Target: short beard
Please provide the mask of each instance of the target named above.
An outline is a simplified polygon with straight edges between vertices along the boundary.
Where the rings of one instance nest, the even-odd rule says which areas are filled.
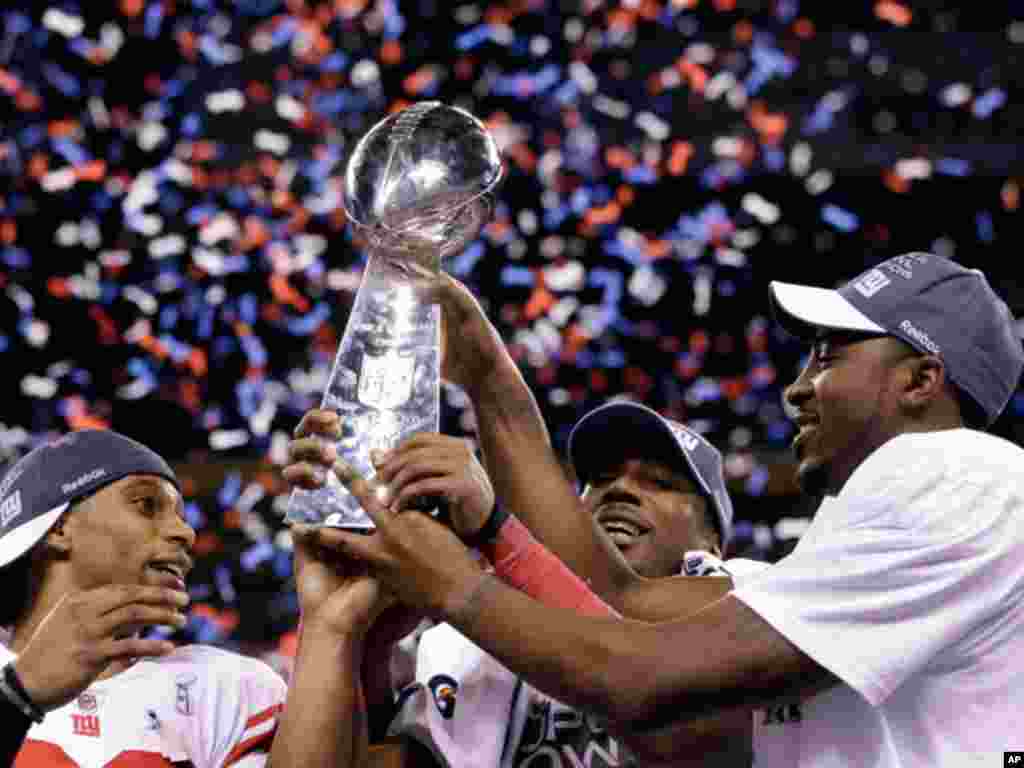
[[[829,477],[829,465],[823,462],[819,463],[801,464],[796,471],[796,480],[803,494],[814,497],[821,497],[829,493],[830,482]]]

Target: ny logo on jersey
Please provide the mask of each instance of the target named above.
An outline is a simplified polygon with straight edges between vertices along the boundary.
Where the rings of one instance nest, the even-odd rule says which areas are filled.
[[[101,736],[99,715],[77,714],[72,714],[73,735],[97,738]]]

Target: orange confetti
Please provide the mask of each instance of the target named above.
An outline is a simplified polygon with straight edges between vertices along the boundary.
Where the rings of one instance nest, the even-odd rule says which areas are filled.
[[[605,162],[611,168],[616,168],[622,170],[627,170],[633,168],[637,163],[635,156],[628,150],[623,147],[613,146],[607,149],[605,155]]]
[[[70,136],[78,130],[79,124],[77,120],[70,118],[68,119],[51,121],[47,127],[47,132],[50,137],[59,138]]]
[[[676,68],[686,79],[691,89],[698,93],[703,93],[708,79],[708,73],[703,67],[696,63],[691,61],[684,57],[680,57],[676,63]]]
[[[197,382],[193,379],[183,379],[179,384],[179,402],[188,410],[193,413],[198,413],[202,406],[203,401],[201,390]]]
[[[694,147],[690,142],[684,141],[675,141],[672,146],[667,165],[668,172],[676,177],[685,173],[690,159],[694,152]]]
[[[166,345],[154,336],[148,334],[140,338],[139,343],[140,346],[155,357],[162,360],[169,356],[169,351]]]
[[[802,39],[808,39],[814,36],[815,32],[815,27],[812,21],[806,18],[799,18],[794,24],[793,29],[795,34]]]
[[[910,180],[900,175],[892,170],[885,170],[882,176],[884,185],[892,191],[899,194],[903,194],[909,191],[911,184]]]
[[[275,272],[269,279],[270,288],[276,300],[282,303],[290,305],[301,312],[306,312],[310,309],[309,301],[298,291],[290,284],[285,276]]]
[[[16,93],[21,87],[21,83],[20,79],[5,69],[0,68],[0,88],[10,94]]]
[[[418,94],[436,80],[436,74],[432,66],[423,66],[408,76],[403,81],[403,90],[412,95]]]
[[[543,283],[542,279],[538,278],[538,281],[531,296],[524,309],[524,316],[530,319],[534,319],[545,313],[556,303],[557,299],[546,287]]]
[[[106,165],[105,161],[97,159],[83,164],[75,168],[75,176],[78,180],[85,181],[98,181],[104,178],[106,171]]]
[[[1005,210],[1010,211],[1017,211],[1020,201],[1020,188],[1015,180],[1008,180],[1003,186],[1001,190],[1001,199]]]
[[[733,40],[739,44],[747,44],[752,40],[753,34],[753,26],[749,21],[744,19],[738,22],[733,28],[732,32]]]
[[[663,239],[646,239],[645,248],[647,255],[653,260],[661,259],[672,254],[672,246],[670,241]]]
[[[390,66],[396,65],[402,60],[403,52],[401,44],[396,40],[387,40],[381,47],[379,57],[381,63]]]
[[[567,327],[563,334],[563,343],[561,353],[562,360],[567,361],[573,361],[581,350],[585,347],[589,339],[583,332],[578,324],[574,323]]]
[[[622,216],[622,208],[617,202],[611,201],[604,206],[588,210],[584,216],[584,225],[588,228],[614,223]]]
[[[203,556],[209,554],[218,550],[221,546],[219,536],[212,532],[205,531],[198,534],[193,545],[193,554],[197,556]],[[198,605],[192,608],[195,611]]]
[[[42,105],[42,101],[38,94],[34,91],[24,89],[17,92],[15,99],[16,106],[22,111],[38,111]]]
[[[110,429],[110,422],[98,416],[87,413],[79,415],[68,416],[67,422],[72,429]]]
[[[199,347],[195,347],[191,351],[187,359],[187,363],[188,367],[195,376],[202,377],[208,373],[208,362],[205,350]]]
[[[67,279],[60,277],[51,277],[47,282],[47,289],[50,294],[58,298],[64,299],[68,298],[71,294]]]
[[[893,0],[881,0],[876,3],[874,8],[876,16],[880,19],[901,27],[909,25],[913,18],[913,14],[910,8]]]
[[[263,82],[255,81],[251,81],[246,88],[246,95],[248,100],[254,103],[265,103],[270,100],[272,93],[271,89]]]

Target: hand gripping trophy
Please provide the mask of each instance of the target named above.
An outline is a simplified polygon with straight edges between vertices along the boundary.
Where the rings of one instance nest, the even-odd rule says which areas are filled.
[[[373,477],[370,450],[392,448],[413,433],[439,430],[440,394],[440,310],[432,291],[444,258],[465,248],[476,237],[491,214],[493,195],[503,170],[498,146],[480,121],[463,110],[436,102],[419,102],[380,121],[357,143],[345,169],[343,202],[350,221],[368,245],[368,262],[334,361],[322,406],[341,413],[344,433],[337,445],[338,455],[367,477]],[[289,502],[287,521],[368,531],[375,527],[353,496],[328,472],[328,483],[317,491],[294,490]]]

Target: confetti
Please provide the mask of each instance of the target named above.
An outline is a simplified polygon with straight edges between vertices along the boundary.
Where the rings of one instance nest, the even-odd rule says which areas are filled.
[[[929,249],[984,269],[1020,316],[1024,298],[1012,259],[999,256],[1020,240],[1018,136],[1024,100],[1015,60],[1024,37],[1022,21],[1006,17],[996,34],[958,25],[958,16],[914,3],[885,1],[845,11],[841,26],[807,2],[597,4],[586,14],[552,2],[283,3],[273,0],[87,4],[70,0],[0,15],[0,170],[8,182],[0,196],[0,354],[10,366],[0,454],[10,460],[52,434],[84,425],[106,424],[145,441],[178,463],[283,462],[286,440],[303,412],[319,401],[365,260],[341,210],[340,177],[353,142],[384,114],[429,97],[465,107],[488,123],[509,168],[491,220],[478,240],[444,266],[480,296],[532,386],[560,450],[575,419],[610,396],[632,396],[699,429],[726,452],[738,512],[737,549],[765,558],[777,557],[802,529],[781,521],[807,512],[782,476],[793,431],[780,398],[803,362],[802,346],[778,332],[768,317],[767,281],[777,279],[828,285],[896,252]],[[275,649],[297,619],[280,481],[227,475],[221,487],[191,497],[185,511],[199,533],[193,616],[185,637],[239,647],[262,643]],[[471,434],[474,421],[465,401],[445,392],[445,429]],[[996,432],[1024,443],[1024,397],[1018,395]]]

